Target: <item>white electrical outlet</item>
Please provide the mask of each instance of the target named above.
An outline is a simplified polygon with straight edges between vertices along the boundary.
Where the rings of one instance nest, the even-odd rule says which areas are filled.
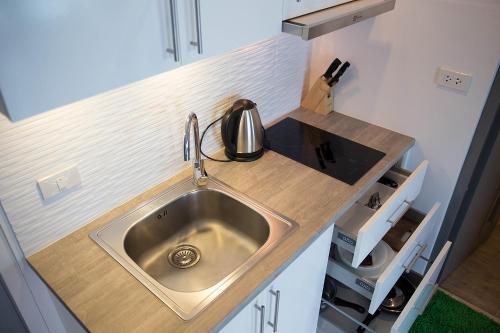
[[[81,183],[80,175],[76,166],[74,166],[47,177],[37,180],[39,188],[44,200],[47,200],[59,194],[67,191],[71,189],[80,185]]]
[[[439,85],[458,90],[463,92],[467,92],[471,86],[472,76],[468,74],[456,71],[451,70],[441,67],[439,67],[436,73],[435,82]]]

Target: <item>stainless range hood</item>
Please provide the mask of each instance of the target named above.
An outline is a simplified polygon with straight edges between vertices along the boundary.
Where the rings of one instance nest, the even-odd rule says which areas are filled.
[[[378,15],[394,9],[396,0],[356,0],[344,4],[328,8],[286,20],[282,22],[282,31],[299,36],[306,41],[336,30]]]

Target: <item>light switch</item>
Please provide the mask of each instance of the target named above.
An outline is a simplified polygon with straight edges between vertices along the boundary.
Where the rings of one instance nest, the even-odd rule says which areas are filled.
[[[80,175],[76,166],[74,166],[63,170],[55,174],[45,177],[41,179],[37,180],[39,188],[44,200],[47,200],[61,193],[65,192],[74,188],[80,185],[81,183]]]

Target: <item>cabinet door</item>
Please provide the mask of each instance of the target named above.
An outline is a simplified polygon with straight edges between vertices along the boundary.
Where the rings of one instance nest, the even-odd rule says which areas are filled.
[[[46,1],[42,0],[1,0],[0,5],[0,75],[1,94],[11,119],[18,120],[159,73],[175,67],[179,64],[167,50],[172,48],[173,30],[169,0],[77,0],[73,1],[59,0]]]
[[[197,60],[226,52],[256,42],[270,38],[281,33],[282,9],[282,0],[276,0],[186,0],[179,2],[181,24],[181,40],[183,64],[189,63]]]
[[[331,226],[301,254],[268,286],[222,328],[218,333],[262,333],[281,332],[308,333],[315,332],[317,324],[323,286],[331,241],[333,226]],[[259,307],[264,306],[264,315],[262,318]],[[261,323],[265,324],[261,332]],[[276,331],[273,329],[276,322]]]
[[[329,228],[317,239],[275,279],[267,290],[267,295],[266,308],[268,313],[266,315],[267,321],[266,326],[269,333],[273,332],[274,321],[277,323],[276,332],[281,332],[308,333],[315,332],[317,324],[323,286],[333,230],[333,226]],[[279,303],[276,295],[279,290]]]
[[[220,330],[217,332],[222,333],[263,333],[261,330],[261,325],[265,325],[265,319],[260,309],[264,305],[264,315],[265,311],[264,298],[262,293],[257,296],[247,305]]]

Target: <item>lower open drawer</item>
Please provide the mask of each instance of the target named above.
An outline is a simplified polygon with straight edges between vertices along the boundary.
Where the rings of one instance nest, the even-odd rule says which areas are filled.
[[[368,326],[366,332],[370,332],[384,333],[388,332],[395,333],[404,333],[408,331],[415,320],[423,311],[429,302],[437,287],[436,282],[445,260],[451,246],[451,242],[447,242],[444,246],[426,274],[421,278],[415,291],[401,313],[397,314],[382,313],[373,320]],[[356,332],[360,322],[366,317],[367,313],[361,314],[349,308],[336,306],[332,307],[328,306],[326,310],[321,313],[318,324],[317,333]],[[367,308],[371,301],[346,286],[338,287],[336,296],[345,300],[359,304]]]
[[[346,264],[335,258],[330,258],[327,270],[327,274],[351,288],[370,300],[369,312],[374,313],[400,277],[406,271],[415,271],[420,274],[424,273],[422,261],[421,257],[424,252],[429,253],[434,242],[436,232],[440,225],[436,220],[437,212],[440,206],[437,202],[425,216],[412,209],[408,211],[398,223],[394,229],[388,234],[384,238],[397,252],[383,270],[377,278],[369,278],[361,276],[358,269]]]

